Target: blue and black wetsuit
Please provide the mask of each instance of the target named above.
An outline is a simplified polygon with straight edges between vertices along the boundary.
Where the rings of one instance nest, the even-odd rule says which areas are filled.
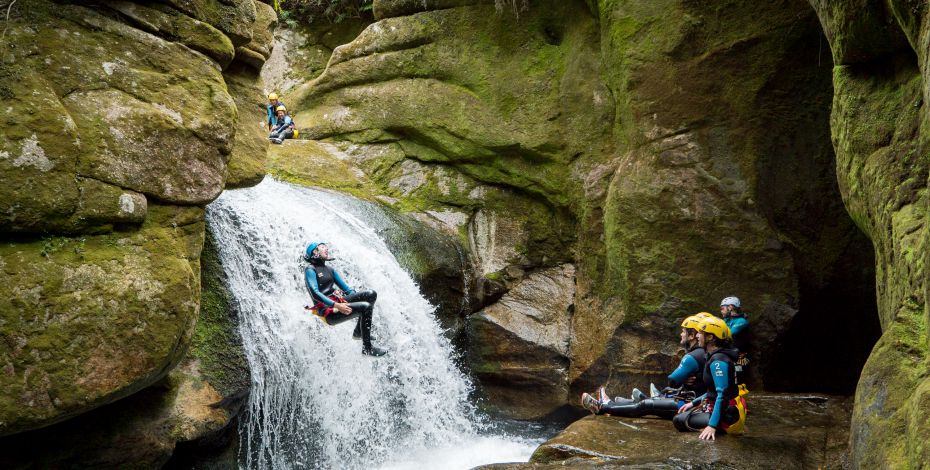
[[[267,117],[267,124],[270,130],[276,123],[276,108],[279,106],[283,106],[287,108],[283,101],[279,99],[275,105],[270,103],[266,105]]]
[[[685,397],[678,392],[666,389],[662,396],[637,399],[616,398],[600,405],[598,414],[625,417],[640,417],[650,415],[657,416],[664,419],[670,419],[674,417],[678,410],[685,402]],[[671,387],[680,388],[690,393],[686,397],[692,397],[704,394],[706,389],[699,375],[703,371],[705,363],[705,352],[703,348],[695,346],[683,357],[678,367],[668,376]],[[692,386],[683,386],[690,376],[697,379]]]
[[[702,376],[706,361],[706,353],[704,349],[699,346],[694,346],[683,357],[679,365],[668,377],[670,386],[675,388],[682,387],[686,390],[694,391],[696,397],[702,395],[706,392],[706,387],[703,382]],[[690,378],[696,379],[692,385],[685,385]]]
[[[707,389],[706,394],[694,400],[695,408],[690,411],[676,415],[673,420],[675,427],[680,431],[699,431],[708,426],[713,427],[719,431],[724,431],[731,425],[740,420],[740,414],[735,402],[739,397],[739,390],[736,381],[735,362],[739,356],[736,349],[718,349],[709,355],[703,373],[703,380]]]
[[[748,355],[750,350],[750,339],[749,322],[746,314],[740,312],[733,314],[724,320],[727,325],[730,329],[733,340],[733,346],[739,351],[739,356],[736,362],[735,366],[737,373],[737,384],[743,384],[749,382],[750,374],[749,359]]]
[[[305,270],[305,278],[306,286],[311,296],[323,312],[322,315],[327,324],[334,325],[342,323],[351,319],[358,319],[353,333],[353,337],[362,339],[364,348],[371,349],[371,332],[373,308],[378,294],[372,290],[357,292],[349,287],[337,272],[330,267],[325,265],[325,261],[319,258],[312,258],[309,265]],[[352,312],[347,315],[334,310],[333,306],[337,302],[331,297],[335,296],[337,286],[345,296],[341,298],[352,308]]]
[[[293,138],[295,125],[291,117],[287,115],[276,119],[274,127],[269,134],[269,139],[277,141],[281,141],[289,138]]]

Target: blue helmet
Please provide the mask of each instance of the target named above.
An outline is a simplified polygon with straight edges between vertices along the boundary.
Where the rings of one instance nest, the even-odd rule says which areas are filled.
[[[321,242],[313,242],[308,245],[305,256],[308,259],[312,258],[314,250],[320,245],[329,244],[326,242],[319,241]]]

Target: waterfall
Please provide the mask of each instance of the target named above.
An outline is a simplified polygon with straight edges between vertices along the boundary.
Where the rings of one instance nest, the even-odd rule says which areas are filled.
[[[242,428],[242,465],[246,468],[418,468],[464,468],[491,462],[526,460],[537,442],[494,434],[468,399],[473,386],[454,363],[451,346],[432,315],[434,308],[420,293],[417,285],[399,264],[369,222],[385,218],[377,206],[343,195],[289,185],[268,178],[253,188],[226,191],[208,207],[207,222],[217,241],[220,257],[240,313],[240,330],[252,374],[252,389]],[[351,338],[354,321],[331,327],[302,308],[311,301],[304,287],[302,254],[310,241],[328,241],[337,259],[330,263],[353,289],[373,289],[379,293],[374,315],[374,344],[390,351],[386,357],[376,358],[361,355],[361,342]]]

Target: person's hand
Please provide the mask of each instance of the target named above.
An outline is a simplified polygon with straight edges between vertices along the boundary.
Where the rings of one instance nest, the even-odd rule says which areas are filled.
[[[335,303],[333,308],[343,314],[348,315],[352,313],[352,309],[350,305],[347,303]]]
[[[699,437],[702,440],[715,440],[715,428],[710,426],[706,426],[702,431]]]
[[[692,402],[687,402],[678,409],[678,413],[682,413],[689,410],[690,409],[694,406]]]

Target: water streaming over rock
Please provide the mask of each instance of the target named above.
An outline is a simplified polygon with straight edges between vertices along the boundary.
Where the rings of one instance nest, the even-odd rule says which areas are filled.
[[[454,363],[449,341],[443,336],[432,314],[434,308],[423,298],[411,277],[403,270],[369,222],[387,220],[376,206],[342,195],[288,185],[269,178],[254,188],[228,191],[208,207],[208,223],[217,240],[222,261],[240,311],[242,336],[252,373],[253,386],[242,432],[242,463],[247,468],[423,468],[465,468],[487,462],[526,460],[536,444],[532,441],[491,435],[469,400],[471,384]],[[331,262],[351,287],[373,289],[379,293],[374,316],[375,344],[390,350],[388,357],[372,358],[361,355],[361,343],[350,338],[354,322],[329,327],[302,309],[309,300],[304,287],[301,256],[309,241],[330,241],[338,260]]]

